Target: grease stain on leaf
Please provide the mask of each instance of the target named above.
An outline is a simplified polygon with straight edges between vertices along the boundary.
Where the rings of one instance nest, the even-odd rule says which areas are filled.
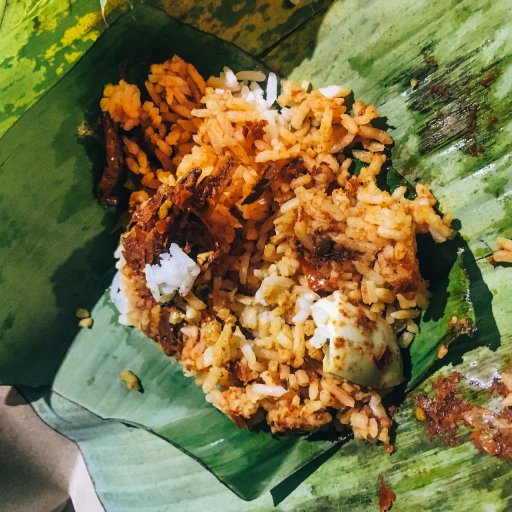
[[[492,195],[496,198],[500,197],[505,193],[507,185],[509,180],[503,176],[499,176],[489,175],[484,178],[485,184],[484,191]]]

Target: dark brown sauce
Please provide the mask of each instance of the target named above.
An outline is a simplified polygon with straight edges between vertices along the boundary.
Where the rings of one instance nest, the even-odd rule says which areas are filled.
[[[308,262],[306,258],[299,256],[299,259],[301,264],[302,270],[307,280],[309,288],[315,292],[322,291],[330,291],[332,290],[331,286],[328,281],[312,264]]]
[[[396,494],[393,491],[385,482],[381,474],[379,477],[379,502],[380,512],[385,512],[389,510],[392,506],[393,502],[396,498]]]

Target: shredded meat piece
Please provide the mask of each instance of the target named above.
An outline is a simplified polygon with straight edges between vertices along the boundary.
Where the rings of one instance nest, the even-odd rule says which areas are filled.
[[[379,477],[379,500],[380,512],[386,512],[391,508],[392,504],[396,497],[396,495],[393,491],[385,482],[381,474]]]
[[[500,433],[493,434],[485,431],[486,430],[478,430],[472,433],[471,440],[474,445],[478,450],[503,458],[512,458],[512,436],[509,431]]]
[[[202,172],[202,171],[198,166],[192,169],[184,176],[178,181],[177,186],[171,189],[172,197],[173,202],[176,207],[182,208],[193,195],[198,180]]]
[[[471,410],[466,412],[463,418],[466,425],[477,429],[471,434],[471,440],[475,447],[481,451],[503,458],[512,458],[512,411],[506,410],[499,414],[493,412],[488,409],[480,407],[473,407]]]
[[[274,179],[281,174],[292,180],[301,174],[307,172],[307,170],[301,157],[297,157],[289,161],[272,162],[255,185],[253,191],[243,200],[242,205],[251,204],[258,200]]]
[[[226,160],[227,161],[211,174],[203,179],[197,186],[193,195],[194,203],[194,207],[199,210],[204,209],[216,202],[215,201],[223,192],[230,182],[233,175],[239,164],[239,161],[231,157]]]
[[[185,252],[194,257],[198,254],[211,251],[213,253],[204,264],[209,265],[218,255],[218,244],[212,234],[208,225],[203,219],[201,215],[191,209],[187,209],[178,213],[172,220],[169,226],[169,238],[183,248]],[[202,266],[203,270],[207,267]]]
[[[493,380],[493,381],[490,388],[490,391],[498,394],[503,397],[506,397],[509,393],[509,391],[506,386],[503,380],[497,378]]]
[[[169,356],[181,351],[183,340],[177,324],[171,324],[169,321],[170,309],[167,307],[162,307],[158,327],[158,341],[164,350],[165,354]]]
[[[168,237],[158,231],[155,225],[155,228],[147,234],[145,241],[145,264],[152,264],[156,263],[158,256],[165,251],[168,245]]]
[[[190,205],[196,204],[193,189],[201,172],[197,167],[182,178],[175,187],[161,186],[158,190],[148,201],[142,210],[134,213],[132,227],[123,240],[123,254],[127,264],[134,270],[141,272],[146,264],[154,264],[158,256],[167,250],[171,240],[179,245],[187,253],[195,257],[199,253],[211,251],[211,255],[203,266],[203,270],[218,255],[218,244],[211,234],[211,231],[199,212],[194,211]],[[168,199],[171,206],[165,217],[161,220],[159,213],[162,206]]]
[[[258,200],[269,185],[272,179],[274,179],[279,173],[280,167],[274,162],[269,165],[267,169],[259,180],[255,185],[253,191],[243,200],[242,205],[251,204]]]
[[[126,172],[124,161],[121,138],[118,125],[114,123],[109,114],[104,113],[102,117],[102,123],[104,131],[106,155],[104,170],[97,187],[97,190],[101,204],[108,206],[116,206],[119,204],[118,191],[124,180]]]
[[[158,215],[158,211],[165,198],[166,189],[162,187],[157,193],[149,199],[146,207],[142,213],[137,212],[133,217],[135,224],[128,234],[123,240],[123,254],[127,263],[133,270],[142,271],[146,264],[153,264],[157,256],[163,252],[167,246],[168,238],[168,234],[156,228],[156,224],[159,219]]]
[[[226,364],[226,368],[229,373],[234,375],[237,380],[245,386],[246,386],[251,379],[251,374],[250,376],[251,371],[247,365],[243,361],[238,359],[239,360],[230,361]]]
[[[314,291],[332,291],[337,289],[338,285],[336,276],[341,272],[354,272],[353,262],[359,257],[360,253],[356,251],[350,250],[332,240],[328,239],[328,234],[324,233],[318,237],[313,237],[314,243],[312,251],[308,251],[305,247],[299,246],[297,251],[302,270],[308,282],[309,287]],[[316,242],[318,238],[321,242]]]
[[[145,259],[144,247],[139,242],[144,236],[140,229],[135,228],[130,234],[131,235],[124,238],[123,245],[123,255],[129,267],[133,269],[142,269],[144,265]]]

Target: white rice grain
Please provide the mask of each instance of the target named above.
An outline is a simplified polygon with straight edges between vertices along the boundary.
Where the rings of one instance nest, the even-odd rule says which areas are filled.
[[[270,396],[278,398],[282,396],[288,392],[284,387],[280,386],[275,386],[256,383],[252,385],[252,389],[255,393],[266,396]]]
[[[350,89],[342,86],[335,85],[332,85],[317,89],[324,97],[329,99],[350,94]]]
[[[264,73],[260,71],[252,70],[254,71],[248,70],[246,71],[241,71],[237,73],[236,74],[236,78],[240,81],[253,81],[257,82],[264,81],[266,77],[265,73]]]
[[[267,82],[266,93],[266,103],[269,108],[274,104],[277,98],[277,78],[276,73],[270,72],[268,76]]]

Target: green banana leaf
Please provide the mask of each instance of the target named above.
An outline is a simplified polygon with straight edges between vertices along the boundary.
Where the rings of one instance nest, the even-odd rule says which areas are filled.
[[[68,0],[52,0],[43,2],[34,0],[19,0],[9,3],[2,0],[0,4],[0,92],[2,100],[0,104],[0,136],[4,133],[26,110],[68,71],[99,36],[107,25],[98,10],[97,0],[83,0],[79,2],[72,2]],[[112,10],[107,8],[106,15]]]
[[[466,269],[463,250],[457,257],[447,277],[439,281],[431,288],[432,294],[429,306],[423,314],[419,324],[420,332],[415,338],[410,349],[412,367],[407,389],[411,389],[420,382],[422,378],[432,367],[438,358],[437,349],[442,346],[448,348],[454,341],[463,342],[462,337],[473,335],[476,328],[476,316],[470,292],[471,283]],[[456,329],[451,323],[451,319],[455,317],[459,326],[461,321],[467,322],[463,328]],[[466,259],[470,256],[466,255]]]
[[[346,82],[366,101],[376,101],[392,128],[396,143],[393,154],[394,166],[412,182],[419,178],[431,186],[445,211],[453,212],[461,223],[461,233],[471,254],[465,267],[478,331],[471,339],[457,339],[439,364],[452,364],[470,379],[478,381],[510,363],[512,350],[512,293],[507,285],[511,269],[491,266],[484,257],[492,251],[495,235],[512,236],[510,192],[512,183],[507,143],[511,132],[511,41],[507,18],[512,6],[510,1],[486,2],[358,2],[350,0],[337,2],[285,36],[265,46],[264,36],[247,47],[275,71],[300,79],[309,78],[317,85]],[[87,223],[84,236],[54,222],[49,225],[32,204],[43,195],[50,203],[41,209],[54,219],[62,210],[64,194],[55,194],[56,185],[67,177],[64,169],[91,156],[92,147],[62,155],[52,148],[52,160],[43,160],[54,135],[44,133],[42,117],[57,115],[37,105],[0,141],[0,159],[3,172],[2,190],[12,191],[13,201],[1,202],[2,240],[13,254],[31,257],[33,266],[21,273],[2,253],[3,291],[16,282],[16,293],[1,296],[5,315],[0,348],[0,374],[5,382],[46,383],[57,367],[72,329],[72,316],[75,305],[91,307],[109,279],[107,242],[116,238],[104,235],[115,223],[92,203],[88,204],[70,180],[67,211],[73,211],[75,198],[77,212],[72,214],[76,224]],[[475,509],[507,510],[510,505],[510,463],[479,454],[468,442],[452,449],[428,442],[411,415],[411,402],[406,400],[398,417],[395,454],[387,457],[381,449],[350,442],[285,497],[298,483],[291,477],[272,492],[279,509],[363,510],[376,503],[376,479],[382,472],[397,494],[395,510],[458,510],[465,502]],[[72,251],[95,237],[102,238],[103,254],[90,249],[69,260],[79,263],[74,267],[55,259],[67,272],[53,278],[36,251],[59,239]],[[230,6],[222,5],[195,19],[192,2],[185,5],[179,16],[231,40],[244,37],[224,28],[241,23],[249,24],[249,14],[229,19]],[[167,484],[157,490],[150,485],[159,479],[155,473],[151,482],[139,489],[139,500],[150,496],[155,510],[165,510],[170,490],[179,503],[200,504],[199,494],[193,482],[179,490]],[[99,447],[113,441],[99,438],[96,453],[88,460],[100,493],[111,497],[116,478],[101,472],[107,462]],[[421,377],[435,361],[440,329],[429,339],[426,326],[411,348],[411,353],[428,353],[427,362],[417,368]],[[22,182],[15,188],[15,171],[33,168],[35,160],[39,168],[56,171],[51,177],[30,174],[32,183]],[[23,122],[39,131],[29,142],[38,148],[36,160],[25,153]],[[93,102],[75,105],[62,99],[61,105],[77,114],[94,110]],[[218,509],[244,510],[219,491]],[[248,506],[252,510],[271,510],[268,494]],[[108,510],[128,510],[119,493],[109,502]],[[76,282],[81,274],[87,276],[87,287],[76,286],[77,295],[63,285]],[[147,450],[163,441],[148,433],[136,430],[146,441]],[[29,240],[22,220],[37,227],[39,237]],[[100,82],[83,84],[98,89],[117,71],[112,68]],[[70,123],[60,133],[64,147],[71,142]],[[460,285],[455,264],[447,282]],[[14,332],[16,316],[26,309],[26,315]],[[103,428],[129,428],[110,422],[100,422]],[[27,188],[34,194],[25,204],[21,199]],[[136,454],[135,446],[125,445],[127,453]],[[14,151],[4,151],[6,138]],[[196,64],[209,63],[199,55]],[[447,291],[467,289],[464,284]],[[142,49],[139,60],[133,63],[145,62]],[[39,282],[33,276],[46,272]],[[54,357],[44,356],[48,347]],[[90,172],[91,162],[81,172]],[[416,345],[423,339],[425,350]],[[46,335],[54,328],[57,336]],[[196,476],[205,472],[198,466]],[[67,415],[68,402],[61,413]],[[21,232],[24,243],[16,238]],[[411,88],[411,79],[419,81]]]
[[[53,383],[53,391],[103,418],[116,419],[128,424],[141,426],[170,441],[202,463],[234,492],[245,499],[251,499],[274,487],[299,469],[325,452],[336,448],[341,437],[334,442],[313,436],[306,438],[291,436],[274,437],[267,432],[250,431],[239,428],[223,414],[205,402],[204,395],[191,378],[184,378],[182,368],[177,362],[171,361],[147,338],[138,331],[118,324],[118,312],[106,293],[92,311],[94,325],[92,329],[82,331],[75,340]],[[140,379],[143,392],[130,391],[119,379],[119,374],[127,368]]]

